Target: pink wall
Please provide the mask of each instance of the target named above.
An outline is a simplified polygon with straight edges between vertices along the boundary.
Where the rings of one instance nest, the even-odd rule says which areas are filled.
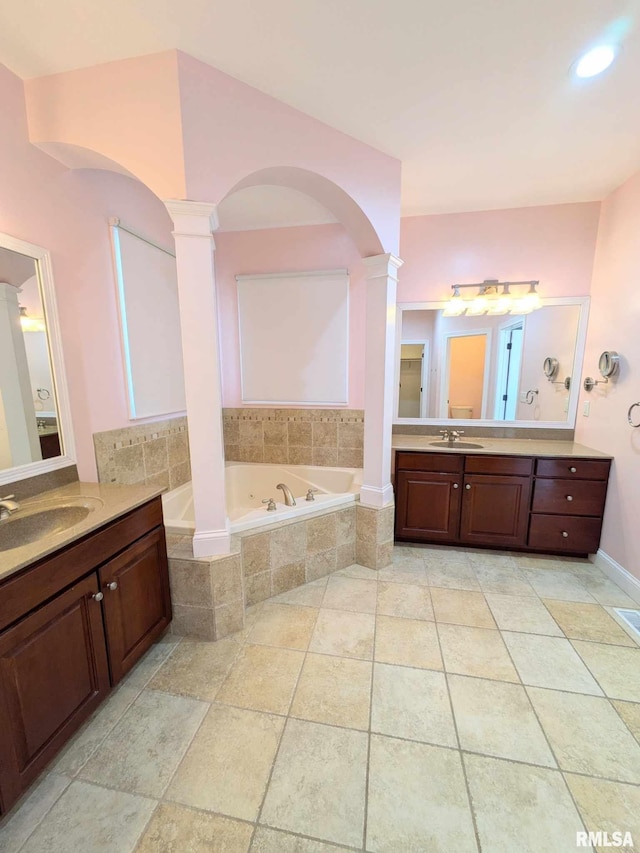
[[[219,233],[215,235],[216,248],[215,259],[219,301],[223,380],[223,402],[226,407],[239,407],[243,405],[241,400],[236,275],[275,272],[295,272],[325,269],[348,268],[350,276],[350,301],[349,310],[350,332],[349,408],[364,408],[364,351],[366,286],[364,279],[365,270],[356,247],[342,225],[330,224],[240,232]]]
[[[481,281],[487,278],[514,280],[539,279],[541,296],[583,296],[589,294],[600,206],[599,202],[583,203],[458,214],[409,217],[401,219],[400,257],[405,261],[399,273],[398,302],[439,300],[449,297],[451,284]]]
[[[634,430],[627,424],[627,410],[632,403],[640,400],[640,289],[638,282],[640,271],[640,172],[603,201],[591,293],[591,310],[583,375],[600,378],[597,367],[600,353],[604,350],[617,350],[623,359],[618,380],[597,388],[589,394],[582,392],[577,425],[577,441],[615,456],[608,494],[601,548],[628,571],[640,579],[640,528],[638,524],[640,505],[640,429]],[[590,401],[590,416],[586,418],[580,414],[584,400]]]
[[[0,98],[5,119],[0,141],[0,231],[47,248],[51,253],[57,300],[61,324],[80,474],[83,479],[95,479],[96,473],[92,437],[93,432],[128,425],[128,420],[117,316],[117,308],[108,220],[109,216],[119,216],[128,224],[139,229],[164,245],[172,246],[171,222],[162,203],[137,181],[109,172],[89,170],[69,171],[29,143],[22,81],[0,65]]]

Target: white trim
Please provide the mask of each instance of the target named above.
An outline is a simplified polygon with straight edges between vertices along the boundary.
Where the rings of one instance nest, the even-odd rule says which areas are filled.
[[[58,427],[63,455],[49,459],[10,468],[0,471],[0,485],[25,479],[76,464],[75,444],[61,333],[56,301],[52,265],[49,251],[43,248],[0,232],[0,247],[31,257],[35,262],[47,333],[47,340],[57,413]]]
[[[571,388],[566,421],[514,420],[510,421],[483,419],[447,419],[447,426],[458,427],[473,426],[550,429],[570,431],[575,429],[581,385],[582,367],[586,344],[586,333],[588,322],[590,303],[590,296],[582,297],[545,297],[541,300],[542,306],[565,305],[577,305],[581,307],[577,333],[577,340],[573,367]],[[444,309],[448,302],[434,301],[397,303],[396,366],[396,373],[394,413],[398,411],[398,393],[400,346],[403,312],[414,310],[437,310]],[[443,418],[402,418],[394,417],[393,425],[441,425]]]
[[[240,274],[234,277],[237,282],[248,280],[263,279],[261,280],[288,278],[293,278],[303,276],[307,277],[339,275],[349,276],[349,270],[344,267],[339,269],[303,271],[279,273],[247,274]]]
[[[360,492],[360,505],[369,507],[380,508],[393,504],[394,500],[394,493],[392,485],[389,483],[381,488],[372,486],[362,486]]]
[[[229,555],[231,547],[231,536],[228,528],[221,530],[215,530],[196,532],[192,540],[193,554],[195,558]]]
[[[628,595],[637,603],[640,604],[640,580],[632,574],[600,548],[595,555],[590,555],[589,560],[599,568]]]

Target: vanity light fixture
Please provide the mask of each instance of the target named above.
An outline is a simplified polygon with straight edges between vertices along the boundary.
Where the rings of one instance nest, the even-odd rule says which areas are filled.
[[[28,332],[45,331],[45,326],[42,318],[29,317],[26,307],[22,306],[19,307],[20,313],[20,321],[23,332],[30,331]]]
[[[500,282],[496,280],[486,280],[481,283],[452,285],[453,294],[443,312],[444,316],[450,317],[459,316],[465,313],[469,316],[514,314],[526,314],[541,307],[541,300],[537,291],[538,281],[510,282]],[[510,287],[525,286],[529,288],[528,292],[521,296],[514,297],[510,291]],[[479,291],[474,297],[465,299],[460,292],[460,288],[475,288]]]
[[[575,67],[575,75],[581,78],[590,78],[598,75],[608,68],[612,63],[616,56],[617,51],[615,47],[611,45],[600,45],[586,52],[578,61]]]

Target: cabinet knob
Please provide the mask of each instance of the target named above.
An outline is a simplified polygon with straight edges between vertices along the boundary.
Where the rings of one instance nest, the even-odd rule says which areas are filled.
[[[101,592],[97,592],[92,595],[92,599],[96,601],[96,602],[100,602],[104,599],[104,594]]]
[[[573,466],[572,465],[569,469],[569,470],[571,473],[575,473],[577,472],[577,468]]]
[[[570,502],[573,501],[573,497],[572,495],[568,495],[567,497],[566,495],[566,500]]]
[[[118,583],[115,581],[109,582],[111,583],[106,584],[106,588],[111,591],[114,591],[118,589]]]
[[[458,489],[459,488],[459,484],[458,483],[454,483],[453,486],[454,489]]]
[[[470,484],[466,484],[465,487],[466,490],[470,490],[471,489],[471,485]]]
[[[569,535],[567,531],[562,531],[562,537],[564,538],[568,538]]]

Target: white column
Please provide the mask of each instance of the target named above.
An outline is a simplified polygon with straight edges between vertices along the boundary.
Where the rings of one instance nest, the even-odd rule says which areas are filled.
[[[364,445],[364,473],[360,496],[361,504],[373,507],[382,507],[393,501],[393,489],[391,483],[391,453],[395,374],[396,293],[397,287],[397,272],[403,261],[389,253],[363,259],[367,269],[366,320],[365,410]]]
[[[180,316],[195,519],[195,533],[193,539],[193,556],[204,557],[230,553],[229,524],[226,511],[221,372],[214,261],[215,246],[212,233],[218,226],[215,204],[167,199],[165,203],[174,224]]]

